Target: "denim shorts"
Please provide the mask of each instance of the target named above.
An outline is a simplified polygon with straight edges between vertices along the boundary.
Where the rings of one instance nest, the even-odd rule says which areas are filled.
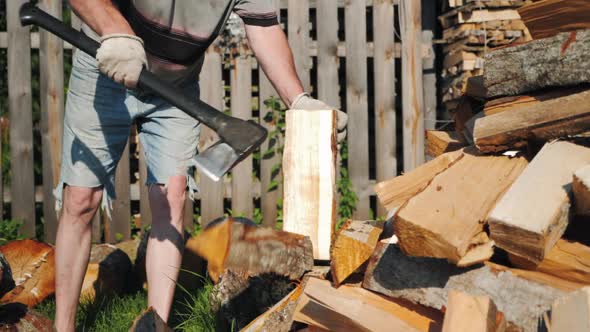
[[[166,185],[170,176],[185,175],[191,199],[196,188],[192,174],[194,165],[191,160],[196,156],[200,130],[200,123],[182,111],[156,96],[128,90],[99,72],[96,59],[78,50],[74,55],[73,66],[69,84],[64,123],[62,159],[60,181],[54,193],[59,209],[61,205],[64,184],[91,188],[103,186],[103,207],[110,211],[110,202],[115,196],[115,170],[127,143],[131,127],[135,122],[137,126],[147,165],[146,185],[159,184]],[[181,87],[185,94],[195,98],[199,97],[198,83],[196,79],[193,85]]]

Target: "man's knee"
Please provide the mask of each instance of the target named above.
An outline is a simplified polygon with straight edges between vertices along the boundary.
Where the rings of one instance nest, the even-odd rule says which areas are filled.
[[[90,188],[71,186],[66,186],[64,190],[63,207],[65,214],[76,217],[80,217],[84,215],[93,214],[100,204],[102,197],[102,187]]]

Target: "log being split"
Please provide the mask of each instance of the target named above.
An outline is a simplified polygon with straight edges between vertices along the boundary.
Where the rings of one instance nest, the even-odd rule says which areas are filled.
[[[376,245],[383,230],[384,223],[376,221],[348,221],[342,226],[335,239],[331,252],[331,271],[333,280],[336,287],[363,265],[370,257]]]
[[[517,95],[526,92],[554,86],[569,86],[587,82],[590,82],[590,62],[587,57],[590,51],[590,30],[562,33],[550,38],[536,40],[523,44],[491,51],[485,55],[485,62],[484,85],[487,90],[487,98],[505,95]]]
[[[336,135],[336,112],[332,110],[315,111],[291,110],[286,112],[286,133],[283,160],[284,193],[283,208],[283,230],[308,236],[313,244],[314,259],[329,260],[330,246],[336,220],[336,169],[337,158]]]
[[[14,302],[19,302],[31,307],[36,305],[55,292],[55,253],[54,248],[50,245],[32,240],[19,240],[17,241],[12,241],[0,247],[0,251],[9,263],[16,286],[13,290],[4,295],[0,300],[1,303]]]
[[[499,113],[479,118],[475,122],[473,133],[475,144],[481,152],[494,152],[523,147],[530,142],[544,142],[554,139],[587,132],[590,127],[590,90],[585,91],[534,103],[506,112]]]
[[[474,296],[455,290],[450,290],[448,294],[448,298],[445,315],[443,328],[442,332],[459,332],[463,331],[478,332],[500,332],[504,330],[505,321],[503,321],[503,316],[498,312],[495,303],[487,296]]]
[[[590,165],[587,165],[575,171],[574,175],[572,188],[574,196],[574,201],[575,211],[577,215],[589,217],[590,215]]]
[[[306,272],[313,268],[312,244],[309,237],[292,233],[259,227],[251,222],[247,223],[239,221],[243,218],[226,218],[209,224],[207,228],[194,238],[187,242],[186,249],[199,255],[207,260],[210,277],[215,280],[227,269],[234,271],[244,271],[253,275],[264,273],[275,273],[293,280],[299,279]]]
[[[486,266],[474,269],[459,268],[440,259],[415,257],[405,256],[390,238],[379,242],[369,262],[362,287],[391,297],[402,298],[441,310],[447,303],[448,291],[452,289],[473,295],[487,295],[497,306],[498,310],[504,313],[508,322],[522,328],[526,331],[537,331],[539,317],[550,308],[553,301],[566,293],[553,287],[532,282],[519,278],[508,272],[502,272],[496,273]]]
[[[467,266],[487,260],[493,255],[492,244],[484,230],[484,222],[487,215],[497,201],[519,175],[528,163],[524,157],[489,156],[481,155],[474,148],[463,150],[463,157],[443,172],[435,176],[423,190],[410,199],[398,210],[394,226],[400,245],[404,253],[413,256],[444,258],[460,266]]]
[[[570,204],[571,184],[574,171],[590,162],[590,149],[570,142],[557,141],[546,144],[535,157],[494,208],[488,217],[491,238],[495,241],[496,245],[509,252],[524,258],[536,264],[540,263],[564,232],[570,218]]]

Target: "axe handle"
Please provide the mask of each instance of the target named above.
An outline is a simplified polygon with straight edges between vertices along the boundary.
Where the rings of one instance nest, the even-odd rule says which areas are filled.
[[[160,79],[143,67],[138,80],[138,87],[146,91],[154,93],[215,131],[223,140],[240,153],[250,153],[253,149],[253,145],[258,145],[266,138],[267,131],[256,123],[235,118],[221,112],[201,100],[190,98],[181,93],[170,84]],[[52,33],[88,54],[95,57],[100,44],[79,31],[72,28],[30,3],[26,3],[21,6],[19,16],[23,26],[34,24]],[[241,137],[237,139],[230,129],[241,126],[251,137]]]

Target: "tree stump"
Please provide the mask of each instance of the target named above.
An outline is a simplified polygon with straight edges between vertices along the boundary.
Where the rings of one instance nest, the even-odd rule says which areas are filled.
[[[173,331],[162,319],[151,306],[139,316],[135,320],[132,326],[129,330],[129,332],[171,332]]]
[[[130,260],[126,253],[111,244],[101,244],[92,246],[88,267],[84,279],[80,298],[86,300],[94,300],[96,296],[102,296],[108,294],[122,294],[128,290],[131,283],[132,265]]]
[[[21,332],[53,332],[53,324],[51,320],[31,310],[25,305],[21,303],[11,303],[0,306],[0,331]]]

